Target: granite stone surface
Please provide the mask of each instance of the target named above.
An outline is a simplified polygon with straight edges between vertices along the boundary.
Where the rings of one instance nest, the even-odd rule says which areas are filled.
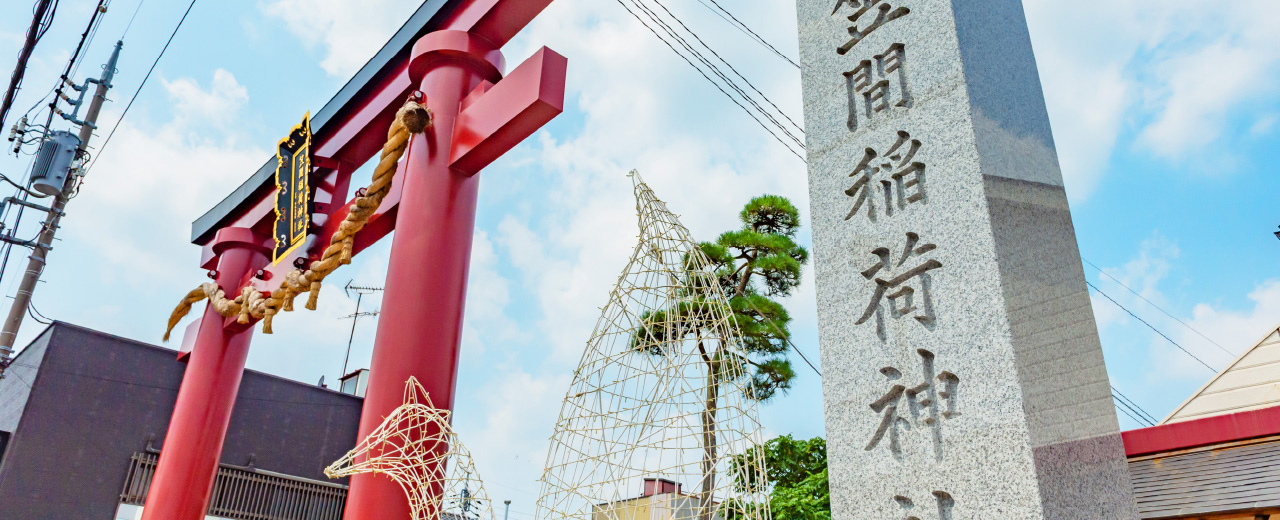
[[[836,519],[1133,519],[1137,516],[1110,390],[1021,2],[1017,0],[798,0],[805,121],[833,512]]]

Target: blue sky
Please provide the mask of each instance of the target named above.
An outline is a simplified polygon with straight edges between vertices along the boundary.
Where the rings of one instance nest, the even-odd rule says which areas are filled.
[[[570,58],[566,113],[483,173],[468,303],[456,420],[495,498],[513,498],[513,518],[529,516],[545,446],[571,371],[609,289],[630,253],[636,234],[628,171],[636,167],[697,236],[709,239],[733,226],[738,209],[752,196],[770,192],[790,197],[807,214],[805,166],[612,2],[558,0],[505,50],[513,66],[545,44]],[[1280,57],[1280,4],[1263,0],[1206,4],[1184,0],[1049,2],[1024,1],[1083,257],[1234,354],[1240,353],[1280,320],[1279,211]],[[71,206],[34,303],[44,315],[140,340],[158,342],[167,314],[183,293],[203,281],[198,249],[188,243],[189,223],[262,164],[272,144],[308,110],[315,112],[417,7],[414,0],[205,2],[199,2]],[[276,319],[276,335],[256,337],[249,367],[312,383],[339,375],[354,303],[339,290],[345,280],[381,284],[389,241],[385,240],[332,277],[317,312],[298,311]],[[1160,419],[1204,383],[1212,373],[1108,301],[1095,295],[1094,307],[1113,385]],[[666,4],[795,119],[801,116],[797,70],[753,43],[694,0],[669,0]],[[111,128],[185,7],[185,2],[144,3],[128,36],[101,127]],[[62,0],[57,19],[34,56],[11,122],[51,88],[95,1]],[[768,431],[809,437],[823,433],[820,380],[797,362],[801,378],[791,394],[761,408]],[[1099,288],[1217,369],[1233,357],[1086,265],[1085,274]],[[783,52],[795,57],[795,7],[785,0],[742,0],[724,5]],[[114,0],[79,75],[96,74],[138,3]],[[10,71],[30,16],[30,1],[0,4],[0,70]],[[811,274],[791,301],[796,343],[815,359],[818,351]],[[352,363],[367,364],[375,323],[367,319],[357,331]],[[22,177],[31,157],[0,156],[0,174]],[[24,255],[14,254],[0,286],[11,297]],[[29,320],[19,338],[22,345],[41,329]],[[1121,415],[1122,428],[1138,426]]]

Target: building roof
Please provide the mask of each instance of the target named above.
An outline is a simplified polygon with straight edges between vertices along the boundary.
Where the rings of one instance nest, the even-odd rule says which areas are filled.
[[[1140,519],[1201,518],[1205,515],[1219,515],[1280,509],[1280,436],[1132,458],[1129,467]]]
[[[1158,425],[1122,433],[1140,519],[1208,519],[1229,520],[1262,518],[1272,514],[1280,515],[1280,330],[1271,329],[1258,342],[1207,383]]]
[[[1168,416],[1159,424],[1168,424],[1214,416],[1264,408],[1280,405],[1280,326],[1267,331],[1261,340],[1234,360],[1227,368],[1220,372]]]
[[[134,457],[163,449],[176,397],[187,367],[176,359],[176,351],[55,321],[18,355],[0,383],[0,430],[12,433],[0,461],[0,517],[10,520],[113,518]],[[362,400],[339,392],[246,369],[241,381],[219,462],[240,467],[252,466],[257,477],[269,473],[327,482],[322,469],[357,444]]]

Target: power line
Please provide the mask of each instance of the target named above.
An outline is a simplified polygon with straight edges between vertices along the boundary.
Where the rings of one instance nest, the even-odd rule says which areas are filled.
[[[1125,415],[1129,417],[1140,425],[1147,426],[1151,426],[1151,425],[1140,419],[1131,411],[1124,406],[1122,401],[1119,401],[1113,392],[1113,397],[1120,406],[1116,406],[1115,408]]]
[[[766,118],[794,142],[800,143],[798,139],[774,117],[768,112],[721,70],[704,55],[694,47],[670,25],[663,20],[657,13],[650,9],[640,0],[631,0],[634,5],[697,59],[707,67],[731,89],[738,93],[741,98],[756,109],[758,113]],[[677,17],[676,21],[688,32],[692,33]],[[709,48],[701,39],[694,36],[704,48]],[[720,61],[725,62],[719,55],[712,51]],[[674,18],[664,5],[663,9]],[[742,76],[734,70],[735,74]]]
[[[1158,422],[1154,417],[1139,406],[1132,400],[1119,391],[1113,384],[1111,387],[1113,395],[1120,403],[1135,413],[1143,419],[1140,423],[1144,422],[1153,427]]]
[[[778,334],[779,334],[804,361],[819,377],[821,380],[822,375],[820,371],[790,339],[789,335],[780,330],[780,328],[770,320],[765,320],[774,330]],[[749,301],[744,299],[745,302],[752,307],[752,309],[762,316],[765,314],[757,308],[754,304]]]
[[[799,67],[797,63],[770,44],[749,27],[724,8],[714,0],[708,0],[716,6],[713,8],[703,0],[698,0],[699,3],[706,7],[718,16],[723,19],[755,41],[761,44],[774,54],[786,61],[798,69]]]
[[[717,82],[711,79],[703,69],[695,64],[687,57],[676,49],[668,40],[663,37],[647,23],[636,14],[621,0],[616,0],[621,6],[647,29],[652,33],[682,59],[697,71],[735,104],[741,108],[776,140],[794,154],[803,160],[805,159],[796,152],[779,137],[749,109],[741,103],[738,99],[731,95]]]
[[[731,71],[742,80],[755,92],[759,95],[767,102],[793,126],[803,134],[803,128],[793,120],[775,104],[764,94],[760,91],[746,78],[741,74],[726,60],[707,44],[679,18],[673,13],[659,0],[651,0],[656,4],[692,36],[700,44],[709,51],[721,62],[728,66]],[[797,144],[803,149],[803,143],[797,140]]]
[[[1216,374],[1219,370],[1214,368],[1196,356],[1149,323],[1138,316],[1092,284],[1086,279],[1086,284],[1098,293],[1155,332],[1182,351]]]
[[[45,325],[48,325],[52,323],[52,320],[40,313],[35,308],[33,304],[29,300],[28,305],[28,310],[29,316],[38,323]]]
[[[629,0],[634,9],[622,0],[616,0],[626,11],[682,59],[696,70],[735,104],[741,108],[776,140],[803,161],[804,157],[795,148],[804,149],[803,141],[793,132],[743,88],[684,37],[677,30],[641,0]],[[715,58],[730,68],[731,72],[748,84],[747,88],[753,91],[794,127],[803,136],[803,129],[780,109],[699,37],[664,5],[654,0],[657,5],[665,12],[704,48],[713,54]],[[787,137],[794,144],[789,144],[777,133]],[[661,29],[667,36],[660,34],[654,25]],[[728,90],[736,92],[738,96],[731,95]],[[637,11],[650,21],[645,21]],[[681,52],[677,45],[685,51]],[[716,81],[713,76],[721,81]]]
[[[123,40],[129,31],[136,17],[142,6],[145,2],[145,0],[139,0],[134,12],[133,13],[122,34],[120,39]]]
[[[1136,291],[1088,260],[1082,257],[1082,260],[1105,276],[1164,314],[1211,343],[1226,353],[1234,358],[1238,354],[1233,353],[1224,347],[1183,321],[1149,300]]]
[[[177,24],[162,49],[153,62],[138,88],[133,95],[121,115],[113,126],[107,137],[99,148],[96,156],[91,164],[85,170],[86,173],[92,168],[101,157],[122,121],[135,101],[159,62],[169,47],[174,38],[192,9],[197,0],[191,0],[190,4]],[[138,7],[141,8],[141,1]]]

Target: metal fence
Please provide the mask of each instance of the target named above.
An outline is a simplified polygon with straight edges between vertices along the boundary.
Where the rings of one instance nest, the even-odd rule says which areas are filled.
[[[299,478],[260,470],[220,465],[216,478],[207,515],[237,520],[341,520],[347,493],[347,486]],[[121,503],[143,506],[155,472],[158,457],[156,453],[145,452],[133,454],[121,498]]]

